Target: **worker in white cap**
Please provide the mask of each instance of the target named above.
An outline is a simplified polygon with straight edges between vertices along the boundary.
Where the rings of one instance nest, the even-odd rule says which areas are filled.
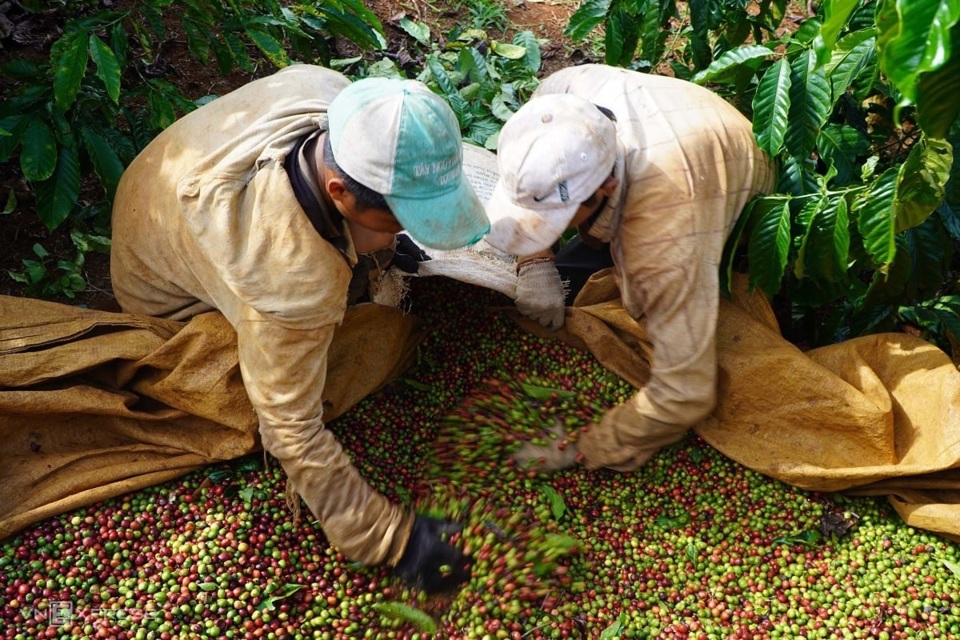
[[[411,584],[429,589],[447,588],[463,578],[461,553],[445,540],[457,525],[421,516],[388,500],[363,479],[334,435],[323,424],[322,394],[327,374],[327,353],[335,330],[367,281],[371,264],[388,265],[401,229],[426,248],[453,249],[477,242],[489,229],[482,206],[463,173],[460,129],[451,108],[421,82],[373,77],[353,83],[339,73],[312,65],[294,65],[244,86],[186,115],[155,138],[130,165],[120,183],[113,208],[112,283],[123,311],[180,320],[216,308],[237,331],[239,361],[246,390],[259,419],[259,431],[264,448],[280,461],[294,490],[303,498],[331,542],[350,558],[370,565],[387,564]]]
[[[716,330],[719,298],[719,267],[724,245],[742,209],[751,198],[772,189],[775,177],[771,162],[755,143],[750,122],[728,102],[707,89],[690,82],[600,65],[564,68],[545,79],[527,104],[510,117],[500,133],[498,153],[500,179],[487,205],[491,245],[518,256],[517,306],[549,328],[562,325],[565,305],[563,279],[568,270],[587,263],[587,273],[612,265],[624,308],[636,321],[644,317],[653,348],[651,379],[626,403],[612,408],[580,434],[575,447],[525,445],[515,457],[548,471],[570,466],[579,460],[588,467],[630,471],[645,463],[659,448],[677,441],[715,407],[717,382]],[[577,239],[565,245],[555,257],[552,248],[568,228],[580,230]],[[584,281],[583,273],[571,273],[574,292]]]

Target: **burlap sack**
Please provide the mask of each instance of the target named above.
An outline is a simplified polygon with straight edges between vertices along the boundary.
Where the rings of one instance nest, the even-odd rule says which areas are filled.
[[[0,539],[30,524],[74,508],[173,479],[206,464],[235,458],[260,449],[256,419],[239,374],[234,330],[219,312],[202,314],[185,323],[128,314],[110,313],[15,297],[0,297],[0,494]],[[329,356],[329,373],[324,391],[325,420],[335,419],[410,364],[420,335],[417,319],[383,305],[365,304],[350,309],[335,336]]]

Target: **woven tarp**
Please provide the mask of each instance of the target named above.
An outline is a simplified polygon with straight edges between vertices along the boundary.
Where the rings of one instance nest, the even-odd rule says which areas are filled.
[[[695,431],[723,454],[756,471],[804,489],[887,496],[906,523],[960,541],[960,371],[945,352],[922,339],[899,333],[886,333],[857,338],[804,352],[783,338],[767,299],[759,291],[748,292],[744,278],[738,280],[731,300],[721,299],[717,333],[719,376],[718,405],[710,417],[695,427]],[[622,308],[611,271],[595,274],[567,312],[565,328],[551,335],[590,350],[605,366],[639,388],[646,382],[654,356],[643,323],[635,321]],[[527,329],[547,336],[534,322],[519,320]]]
[[[184,323],[136,315],[98,311],[28,299],[0,296],[0,513],[0,539],[42,519],[104,499],[173,479],[209,463],[236,458],[260,449],[257,418],[244,389],[238,365],[235,331],[220,313],[204,313]],[[410,364],[419,334],[417,319],[384,305],[366,304],[350,308],[331,345],[324,396],[324,419],[332,421]]]
[[[219,313],[203,314],[186,323],[88,310],[25,299],[0,297],[0,454],[0,538],[41,519],[112,496],[165,481],[207,464],[257,451],[256,420],[239,379],[234,331]],[[717,450],[754,470],[808,490],[839,491],[886,496],[908,524],[960,540],[960,371],[943,351],[916,337],[890,333],[859,338],[805,352],[783,339],[764,295],[747,291],[741,279],[732,300],[722,300],[718,322],[719,402],[713,414],[694,429]],[[409,364],[418,333],[415,319],[387,306],[369,304],[351,309],[333,343],[324,417],[333,420]],[[517,319],[527,329],[589,350],[608,368],[638,388],[647,381],[653,353],[642,322],[635,321],[623,310],[611,273],[599,273],[582,290],[559,332],[548,332],[524,318]],[[480,255],[484,269],[497,268],[508,290],[512,264]],[[444,273],[442,254],[429,272]],[[456,269],[463,270],[464,253],[457,253]]]

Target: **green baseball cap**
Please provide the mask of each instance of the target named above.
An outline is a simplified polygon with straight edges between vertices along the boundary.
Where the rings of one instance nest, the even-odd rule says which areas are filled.
[[[366,78],[355,82],[338,94],[328,108],[329,135],[333,154],[338,164],[350,177],[382,195],[400,223],[417,242],[427,247],[439,249],[455,249],[475,243],[489,231],[489,223],[481,203],[463,172],[461,135],[456,116],[445,101],[419,81],[383,78]]]

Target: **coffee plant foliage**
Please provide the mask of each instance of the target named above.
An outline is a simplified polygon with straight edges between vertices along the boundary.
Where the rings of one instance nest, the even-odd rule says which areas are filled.
[[[668,72],[704,85],[726,97],[752,119],[758,143],[777,161],[780,177],[776,192],[752,203],[733,232],[721,273],[725,282],[734,268],[750,270],[752,284],[785,300],[793,316],[795,335],[815,345],[911,323],[945,348],[950,334],[960,335],[960,294],[952,270],[954,245],[960,236],[960,195],[952,151],[958,132],[960,68],[959,0],[825,0],[815,15],[788,29],[788,0],[768,0],[750,5],[739,0],[586,0],[570,18],[565,34],[578,40],[602,28],[605,61],[638,70]],[[104,9],[69,19],[46,60],[16,60],[2,69],[8,79],[0,109],[0,161],[14,160],[36,193],[37,215],[51,231],[68,222],[93,238],[109,237],[108,208],[123,169],[160,130],[210,97],[190,100],[163,76],[162,46],[169,38],[163,17],[175,9],[190,51],[201,63],[215,63],[220,73],[260,71],[258,65],[281,67],[295,61],[322,63],[355,77],[386,76],[419,78],[450,102],[467,141],[495,150],[501,125],[537,87],[542,42],[527,30],[506,38],[501,20],[471,10],[473,20],[441,35],[405,16],[396,21],[408,38],[400,56],[384,52],[382,23],[359,0],[283,3],[272,0],[184,0],[142,0],[123,10]],[[43,259],[10,276],[46,296],[78,289],[77,276],[64,280],[63,270],[50,269],[38,280]],[[22,4],[36,11],[66,11],[76,0]],[[337,57],[336,41],[351,40],[362,53],[350,59]],[[97,182],[103,198],[82,207],[80,189]],[[101,241],[81,246],[106,247]]]
[[[566,34],[580,39],[603,24],[606,62],[640,70],[669,66],[674,75],[702,84],[726,97],[752,119],[758,144],[775,159],[780,174],[776,192],[753,202],[739,220],[727,248],[722,271],[725,287],[733,268],[749,270],[751,283],[771,296],[781,296],[791,310],[795,332],[812,345],[911,324],[948,350],[950,334],[960,335],[960,291],[952,268],[955,243],[960,239],[960,193],[953,156],[960,99],[960,6],[958,0],[826,0],[795,29],[787,28],[787,1],[766,0],[747,13],[747,3],[729,0],[692,0],[682,14],[674,0],[587,0],[571,18]]]
[[[445,99],[457,116],[463,140],[495,151],[500,129],[505,121],[526,101],[539,84],[538,74],[542,64],[540,46],[545,43],[528,30],[517,31],[508,42],[496,39],[493,32],[500,22],[494,21],[487,25],[475,19],[474,24],[491,27],[487,30],[474,26],[457,26],[439,37],[433,36],[429,25],[403,17],[397,21],[409,40],[403,54],[413,61],[404,67],[387,57],[357,70],[357,76],[381,76],[419,79]]]
[[[331,0],[320,3],[281,4],[273,0],[234,0],[224,3],[212,0],[142,0],[120,11],[74,0],[41,1],[23,1],[24,10],[64,19],[62,33],[53,41],[46,59],[19,58],[3,66],[4,86],[0,108],[0,162],[13,162],[34,192],[37,216],[50,232],[69,222],[82,237],[97,237],[97,243],[73,243],[82,254],[70,264],[82,265],[83,250],[108,250],[110,204],[124,168],[159,131],[212,96],[194,100],[183,95],[175,83],[163,78],[168,65],[161,50],[171,39],[165,20],[174,10],[185,34],[189,51],[203,64],[215,61],[222,76],[236,69],[253,74],[263,61],[280,68],[296,61],[330,64],[336,38],[345,39],[364,49],[381,49],[385,44],[380,21],[358,0]],[[48,268],[53,262],[38,254],[39,260],[24,260],[24,270],[7,274],[26,286],[25,294],[46,297],[83,290],[83,279],[78,269]]]

